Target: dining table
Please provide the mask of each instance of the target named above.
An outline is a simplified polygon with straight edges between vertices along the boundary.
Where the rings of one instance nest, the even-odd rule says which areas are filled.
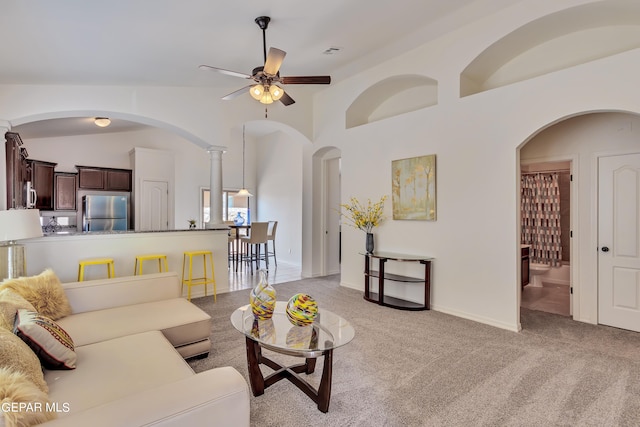
[[[230,229],[235,230],[235,238],[233,254],[232,261],[233,259],[234,268],[237,273],[238,270],[238,266],[241,260],[240,239],[243,236],[249,235],[251,225],[249,224],[235,225],[237,224],[229,224]],[[244,234],[240,234],[242,230],[244,230]]]

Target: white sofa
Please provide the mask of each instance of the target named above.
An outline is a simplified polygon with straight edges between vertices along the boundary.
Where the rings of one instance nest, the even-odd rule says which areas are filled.
[[[178,426],[249,426],[249,390],[246,382],[240,373],[231,367],[222,367],[195,374],[184,358],[207,354],[210,348],[211,319],[205,312],[181,297],[180,281],[175,273],[161,273],[138,276],[62,284],[74,313],[56,321],[73,338],[77,357],[76,368],[72,370],[45,370],[44,378],[49,388],[49,399],[57,409],[57,419],[41,424],[49,426]]]

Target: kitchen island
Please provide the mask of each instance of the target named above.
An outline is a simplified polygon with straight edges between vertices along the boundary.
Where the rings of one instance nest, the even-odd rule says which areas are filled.
[[[27,275],[36,275],[48,268],[52,269],[63,283],[77,281],[79,259],[109,257],[114,259],[116,277],[134,275],[135,257],[139,255],[161,253],[167,255],[169,271],[176,271],[180,277],[182,273],[183,252],[187,251],[200,250],[211,250],[213,255],[217,293],[228,293],[228,251],[227,244],[228,228],[225,224],[211,229],[150,231],[133,231],[52,233],[39,238],[22,241],[26,249]],[[106,277],[106,267],[96,266],[85,271],[85,280],[97,279]],[[157,263],[148,262],[144,267],[145,273],[157,272]],[[192,289],[192,297],[204,296],[204,286],[197,286]],[[202,271],[195,265],[193,271]],[[186,286],[183,291],[185,296],[187,291]],[[208,294],[212,295],[211,285]]]

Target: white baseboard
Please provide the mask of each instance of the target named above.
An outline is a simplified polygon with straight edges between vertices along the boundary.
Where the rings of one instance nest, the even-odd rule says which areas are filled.
[[[496,321],[495,319],[488,318],[471,314],[446,307],[441,306],[432,303],[430,309],[436,311],[484,324],[502,329],[508,330],[514,332],[520,332],[521,326],[519,322],[513,324]],[[356,285],[341,281],[340,285],[344,287],[357,290],[362,292],[362,285]]]

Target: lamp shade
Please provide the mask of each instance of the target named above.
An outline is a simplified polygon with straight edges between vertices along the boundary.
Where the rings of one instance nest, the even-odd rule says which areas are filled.
[[[242,189],[238,191],[239,192],[235,194],[235,197],[252,197],[252,195],[246,188],[242,188]]]
[[[4,242],[9,241],[13,241],[31,238],[39,237],[43,236],[40,220],[39,210],[35,209],[13,209],[9,210],[0,211],[0,241]]]

